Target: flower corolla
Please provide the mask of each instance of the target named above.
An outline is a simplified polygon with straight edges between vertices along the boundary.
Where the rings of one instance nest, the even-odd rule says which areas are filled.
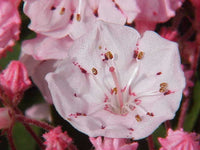
[[[107,23],[99,21],[92,30],[74,42],[68,53],[68,58],[60,62],[55,71],[47,74],[46,78],[53,101],[54,105],[61,116],[72,124],[76,128],[91,137],[102,136],[114,138],[129,138],[140,139],[148,136],[164,121],[172,119],[179,106],[185,84],[184,74],[181,68],[180,62],[180,58],[177,44],[160,37],[159,35],[151,31],[146,31],[141,38],[139,33],[132,28],[120,25]]]

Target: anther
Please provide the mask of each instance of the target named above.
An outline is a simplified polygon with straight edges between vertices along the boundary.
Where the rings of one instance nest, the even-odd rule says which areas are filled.
[[[111,90],[111,94],[113,94],[113,92],[116,96],[117,92],[117,88],[116,87]]]
[[[78,14],[76,16],[77,21],[80,21],[81,20],[81,16],[82,15]]]
[[[97,76],[98,72],[96,68],[92,68],[92,72],[95,76],[96,74]]]
[[[112,59],[113,57],[112,53],[109,51],[106,53],[105,54],[105,60]]]
[[[134,50],[133,58],[137,59],[136,58],[139,60],[143,58],[144,56],[144,52],[138,50]]]
[[[144,56],[144,52],[142,52],[140,51],[137,57],[139,60],[143,58]]]
[[[159,92],[164,93],[168,91],[167,86],[168,88],[168,84],[164,82],[160,84],[160,88]]]
[[[163,88],[167,88],[168,86],[168,84],[164,82],[160,84],[160,87]]]
[[[65,8],[63,7],[60,12],[60,15],[63,15],[65,11]]]
[[[137,122],[141,122],[142,120],[142,118],[138,115],[136,115],[135,118]]]

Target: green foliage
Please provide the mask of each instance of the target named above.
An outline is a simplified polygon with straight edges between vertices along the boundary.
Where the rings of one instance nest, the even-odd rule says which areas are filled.
[[[35,141],[25,128],[21,123],[16,123],[13,129],[13,136],[14,140],[17,150],[36,150],[36,146],[37,146]],[[35,132],[38,136],[40,132],[40,128],[38,128],[34,126],[34,127],[31,128],[35,131]]]
[[[18,59],[20,52],[21,43],[19,42],[17,42],[13,48],[13,49],[14,50],[7,52],[6,57],[1,58],[0,61],[0,68],[3,69],[4,69],[11,60],[18,60]]]
[[[190,107],[186,116],[186,118],[184,124],[184,130],[187,131],[192,131],[195,125],[198,120],[198,118],[200,111],[200,81],[197,81],[194,87],[193,94],[193,101],[191,101],[191,109]]]

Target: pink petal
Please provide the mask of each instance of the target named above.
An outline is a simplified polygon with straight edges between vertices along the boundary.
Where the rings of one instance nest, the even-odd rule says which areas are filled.
[[[32,56],[34,59],[38,60],[55,59],[62,59],[66,57],[67,55],[67,51],[69,47],[70,47],[73,42],[73,41],[70,37],[66,37],[61,39],[57,39],[49,37],[44,36],[42,35],[38,35],[36,38],[29,40],[24,41],[22,47],[22,51],[27,54]]]
[[[128,144],[127,140],[128,141],[127,139],[113,138],[100,137],[94,138],[90,137],[90,140],[93,145],[94,145],[95,149],[96,150],[136,150],[138,146],[138,143],[136,142],[129,142]]]
[[[46,75],[48,73],[55,70],[54,68],[54,64],[56,60],[39,61],[35,60],[32,56],[22,53],[21,56],[20,61],[24,63],[28,69],[28,73],[31,77],[33,81],[37,86],[40,90],[46,101],[51,104],[52,102],[52,98],[48,88],[48,84],[47,83],[45,79],[44,81],[44,78]]]

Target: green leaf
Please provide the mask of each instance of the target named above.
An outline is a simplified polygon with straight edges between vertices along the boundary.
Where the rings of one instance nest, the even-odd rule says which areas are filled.
[[[17,42],[13,48],[13,50],[12,51],[8,51],[6,54],[6,57],[1,58],[0,61],[0,68],[3,69],[5,68],[10,61],[11,60],[18,60],[18,59],[20,52],[21,43],[19,42]]]
[[[162,137],[162,138],[166,137],[166,130],[164,124],[163,124],[158,127],[160,128],[158,128],[154,131],[153,136],[154,144],[156,149],[159,149],[160,145],[158,141],[158,137]]]
[[[13,129],[13,137],[17,150],[36,150],[37,144],[35,141],[25,128],[21,123],[16,123]],[[38,136],[39,135],[40,129],[34,126],[32,128],[35,132]]]
[[[198,116],[200,112],[200,81],[197,81],[194,87],[193,95],[193,99],[190,100],[194,100],[192,102],[191,108],[189,110],[187,115],[186,116],[184,124],[184,130],[189,132],[192,131],[198,118]]]

